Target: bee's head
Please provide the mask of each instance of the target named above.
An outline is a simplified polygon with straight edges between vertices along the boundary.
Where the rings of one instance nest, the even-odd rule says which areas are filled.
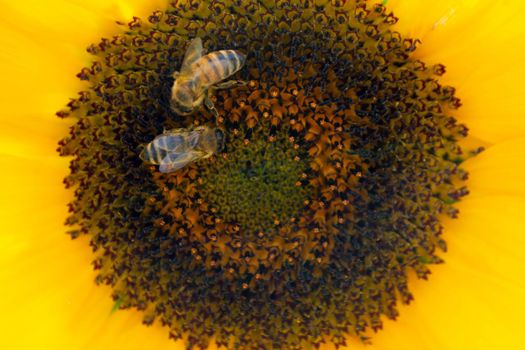
[[[225,146],[225,136],[224,131],[218,128],[216,128],[214,132],[215,132],[215,134],[217,142],[217,153],[223,151]]]
[[[147,146],[149,145],[143,145],[143,146],[139,155],[139,157],[142,161],[146,162],[150,162],[150,156],[148,152],[147,151]]]
[[[172,99],[171,102],[171,109],[176,113],[180,115],[188,115],[192,113],[193,111],[193,107],[188,107]]]

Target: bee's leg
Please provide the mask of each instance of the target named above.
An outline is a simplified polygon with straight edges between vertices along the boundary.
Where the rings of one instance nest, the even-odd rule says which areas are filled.
[[[207,108],[211,111],[215,118],[216,120],[219,115],[217,110],[214,105],[214,104],[210,98],[210,94],[208,90],[204,98],[204,103]]]
[[[246,81],[236,80],[231,80],[224,82],[214,85],[212,88],[216,90],[219,89],[224,89],[233,87],[237,86],[238,87],[246,85],[247,83]]]

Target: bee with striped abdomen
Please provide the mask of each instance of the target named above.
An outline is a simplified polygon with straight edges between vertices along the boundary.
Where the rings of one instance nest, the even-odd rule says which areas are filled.
[[[194,129],[187,129],[183,128],[166,131],[162,134],[155,137],[155,139],[145,146],[140,155],[141,159],[148,163],[159,165],[159,171],[165,173],[173,172],[180,169],[194,161],[207,158],[221,151],[224,147],[225,137],[224,133],[221,129],[202,126]]]
[[[245,55],[237,50],[223,50],[212,52],[203,56],[203,51],[202,40],[198,37],[192,40],[185,54],[180,72],[176,72],[172,75],[175,79],[172,89],[171,107],[175,112],[181,115],[186,115],[190,114],[203,103],[217,116],[218,114],[210,98],[210,91],[217,89],[229,88],[235,85],[242,85],[244,82],[232,80],[220,83],[223,80],[229,77],[241,69],[245,61]]]

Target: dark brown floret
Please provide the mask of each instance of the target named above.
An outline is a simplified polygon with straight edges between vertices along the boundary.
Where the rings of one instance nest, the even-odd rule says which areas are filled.
[[[441,215],[457,216],[454,203],[469,192],[460,183],[468,176],[459,166],[464,156],[456,141],[466,136],[468,130],[451,116],[460,105],[453,88],[440,85],[436,79],[446,71],[443,65],[429,67],[411,56],[420,41],[402,37],[390,27],[398,20],[382,6],[359,1],[210,1],[173,2],[166,11],[156,11],[145,21],[135,17],[120,33],[87,49],[97,59],[77,75],[90,86],[56,115],[77,119],[68,136],[59,142],[59,154],[73,157],[64,183],[76,191],[67,222],[72,237],[87,233],[96,256],[93,266],[99,271],[96,282],[112,285],[117,308],[136,308],[144,311],[146,325],[157,320],[169,327],[172,339],[183,338],[188,348],[206,348],[212,340],[231,349],[312,349],[327,341],[342,346],[350,334],[367,340],[368,331],[382,328],[381,315],[396,319],[398,300],[407,304],[412,298],[407,285],[407,272],[412,269],[422,279],[429,275],[428,265],[442,262],[435,252],[446,249],[439,220]],[[213,99],[219,113],[218,124],[227,134],[224,153],[196,162],[172,174],[162,174],[139,159],[141,148],[164,130],[202,125],[215,126],[215,119],[204,107],[191,116],[178,116],[169,107],[172,73],[179,68],[189,40],[201,36],[208,52],[231,48],[247,54],[245,67],[234,77],[249,82],[241,88],[217,91]]]

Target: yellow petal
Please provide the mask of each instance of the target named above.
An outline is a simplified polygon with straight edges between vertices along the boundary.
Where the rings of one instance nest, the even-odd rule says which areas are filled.
[[[521,138],[499,143],[487,149],[477,156],[468,160],[464,163],[464,167],[470,174],[467,185],[473,196],[498,195],[525,196],[525,138]]]
[[[67,239],[64,233],[63,221],[66,213],[64,205],[69,197],[60,182],[60,176],[64,173],[63,162],[55,162],[29,157],[2,155],[0,159],[2,179],[0,188],[7,201],[2,207],[2,217],[0,230],[2,239],[13,244],[0,246],[1,265],[0,272],[0,283],[2,287],[0,306],[9,317],[4,317],[0,323],[1,328],[10,330],[4,333],[0,342],[3,348],[25,349],[38,348],[44,344],[55,344],[54,348],[63,348],[71,342],[64,315],[70,315],[85,297],[85,292],[92,289],[92,284],[79,283],[86,274],[91,274],[89,264],[88,249],[76,250],[72,246],[66,245]]]
[[[416,52],[416,56],[429,63],[444,63],[448,69],[441,82],[457,87],[457,93],[463,103],[458,116],[461,121],[467,124],[473,135],[486,141],[494,142],[514,137],[525,137],[525,105],[522,101],[522,97],[525,93],[525,67],[523,63],[525,59],[525,27],[521,15],[525,10],[525,3],[521,1],[507,0],[447,0],[438,2],[397,0],[388,3],[400,20],[398,27],[401,32],[421,39],[423,43]]]

